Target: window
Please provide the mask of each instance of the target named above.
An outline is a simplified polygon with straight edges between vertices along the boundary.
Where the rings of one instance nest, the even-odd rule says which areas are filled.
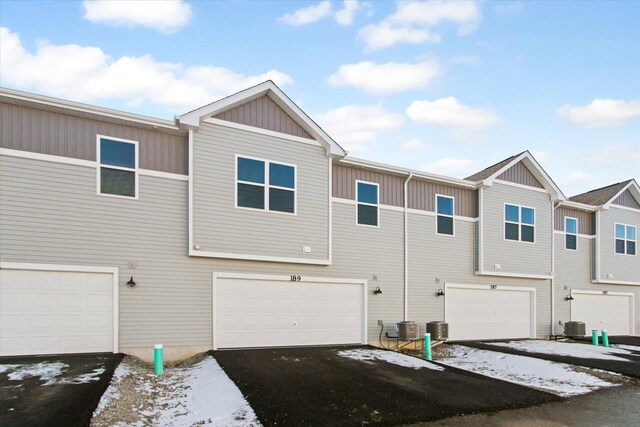
[[[132,141],[98,135],[97,138],[97,155],[98,163],[97,180],[98,194],[133,198],[137,198],[138,176],[137,172],[138,164],[138,145],[136,141]]]
[[[360,181],[356,181],[357,218],[357,224],[359,225],[378,226],[378,214],[379,192],[379,185],[375,183],[369,183]]]
[[[637,240],[636,227],[634,226],[616,223],[615,226],[615,253],[617,254],[636,255],[636,244]]]
[[[534,243],[535,227],[535,210],[532,208],[508,204],[504,204],[504,239],[509,240]]]
[[[296,196],[295,184],[296,178],[296,170],[295,166],[246,157],[237,156],[236,161],[237,176],[236,181],[236,206],[246,208],[265,210],[284,213],[295,214]]]
[[[437,234],[454,235],[454,198],[448,196],[436,195],[436,209],[437,215],[436,230]]]
[[[569,217],[565,217],[565,249],[573,250],[577,250],[577,225],[578,223],[576,218]]]

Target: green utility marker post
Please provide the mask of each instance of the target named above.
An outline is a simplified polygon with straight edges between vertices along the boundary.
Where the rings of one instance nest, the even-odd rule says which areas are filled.
[[[160,344],[154,346],[154,369],[155,375],[159,376],[163,374],[163,346],[164,345]]]
[[[599,330],[595,329],[593,330],[592,331],[592,343],[594,346],[598,346],[598,331]]]
[[[602,345],[605,347],[609,347],[609,345],[608,334],[606,330],[602,330]]]
[[[431,341],[430,333],[425,333],[424,337],[424,341],[425,351],[426,360],[430,361],[432,360]]]

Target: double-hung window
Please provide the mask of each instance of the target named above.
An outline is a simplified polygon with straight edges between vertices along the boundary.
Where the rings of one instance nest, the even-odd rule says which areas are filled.
[[[572,250],[577,250],[577,237],[578,219],[570,217],[565,217],[565,249]]]
[[[454,198],[449,196],[436,195],[436,211],[437,215],[436,232],[437,234],[454,235]]]
[[[296,167],[292,165],[247,157],[236,156],[236,207],[247,208],[292,214],[296,212]]]
[[[615,225],[615,253],[617,254],[636,255],[637,231],[635,226],[617,223]]]
[[[137,198],[138,192],[138,145],[137,141],[133,141],[98,135],[97,138],[97,160],[98,165],[97,178],[97,186],[98,194],[133,198]]]
[[[507,240],[527,242],[533,243],[535,239],[535,210],[532,208],[510,204],[504,204],[504,238]]]
[[[360,181],[356,181],[356,188],[357,214],[356,223],[359,225],[378,226],[379,214],[379,185],[376,183],[372,183]]]

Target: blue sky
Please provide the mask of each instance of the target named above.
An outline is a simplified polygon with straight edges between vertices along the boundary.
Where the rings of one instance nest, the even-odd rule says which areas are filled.
[[[49,2],[0,0],[0,85],[168,119],[181,113],[270,78],[354,156],[461,178],[526,148],[531,151],[568,196],[640,175],[640,2],[518,2],[450,2],[312,1],[308,2],[226,1],[177,1],[125,3],[115,1]]]

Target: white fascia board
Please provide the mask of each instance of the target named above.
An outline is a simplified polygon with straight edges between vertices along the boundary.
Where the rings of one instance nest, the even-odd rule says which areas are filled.
[[[287,257],[265,256],[259,255],[227,253],[190,249],[189,254],[188,255],[192,257],[215,258],[225,259],[259,261],[297,264],[320,265],[326,266],[331,265],[331,260],[327,259],[310,259]]]
[[[591,283],[596,284],[602,284],[619,285],[640,286],[640,282],[636,281],[629,281],[607,280],[592,280]],[[610,295],[614,293],[610,292],[609,292]],[[597,292],[600,293],[602,292]]]
[[[547,275],[531,274],[519,273],[499,272],[483,271],[479,271],[474,273],[475,275],[480,276],[491,276],[502,277],[523,278],[544,280],[549,280],[553,279],[553,275]]]
[[[572,201],[568,200],[564,200],[557,202],[557,206],[561,207],[565,207],[592,212],[593,212],[599,209],[599,207],[582,203]]]

